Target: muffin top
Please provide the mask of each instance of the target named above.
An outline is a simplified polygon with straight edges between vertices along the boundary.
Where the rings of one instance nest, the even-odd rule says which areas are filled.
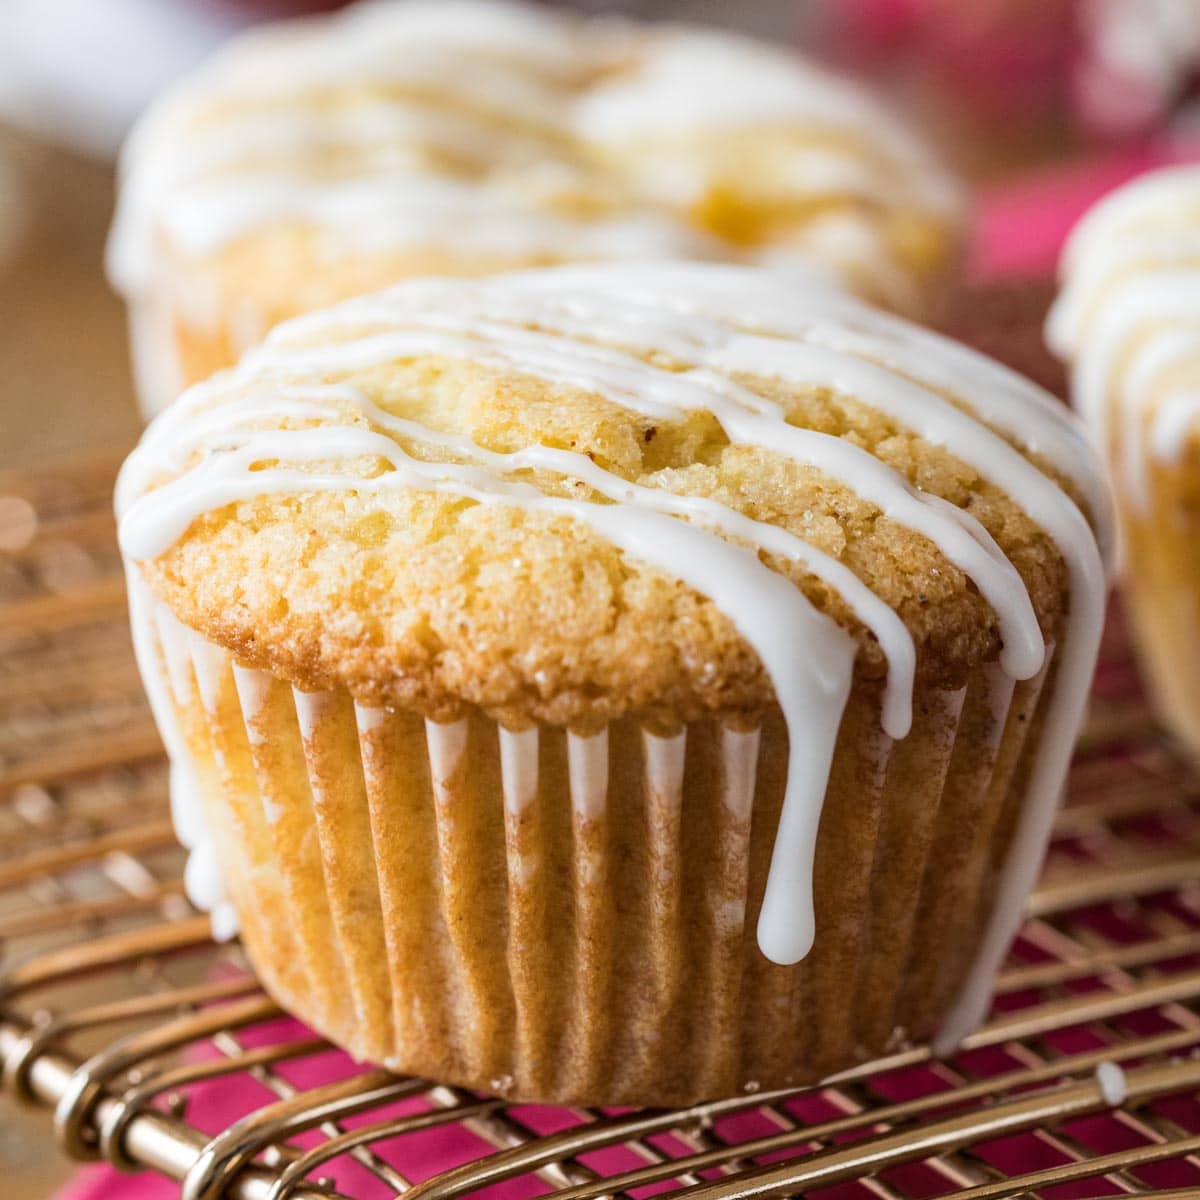
[[[626,713],[667,728],[708,714],[753,723],[779,698],[771,663],[786,644],[803,655],[855,662],[861,678],[881,686],[889,732],[902,734],[915,678],[954,688],[980,663],[997,659],[1018,678],[1034,674],[1071,608],[1071,574],[1096,575],[1096,541],[1077,504],[1102,525],[1108,508],[1089,454],[1068,413],[1032,385],[961,347],[873,310],[810,278],[750,268],[665,264],[551,269],[482,280],[420,280],[284,324],[237,368],[195,388],[151,426],[121,475],[122,544],[178,618],[239,655],[312,689],[342,684],[367,704],[398,704],[444,720],[475,704],[512,727],[543,720],[585,731]]]
[[[1200,166],[1179,166],[1151,172],[1109,194],[1086,214],[1069,239],[1061,261],[1062,289],[1047,322],[1047,340],[1058,355],[1073,364],[1071,393],[1098,443],[1112,457],[1123,492],[1140,508],[1149,503],[1149,461],[1176,459],[1188,445],[1195,446],[1200,428]]]
[[[589,20],[530,6],[474,0],[406,0],[360,4],[337,15],[277,24],[246,34],[161,101],[133,133],[123,157],[119,211],[110,248],[110,275],[127,295],[165,287],[198,320],[232,308],[252,333],[288,316],[418,274],[469,274],[565,261],[677,257],[713,259],[811,257],[873,298],[905,310],[919,306],[922,282],[938,276],[953,257],[961,226],[957,190],[920,141],[881,106],[847,83],[790,54],[731,34],[681,26],[643,26],[610,17]]]

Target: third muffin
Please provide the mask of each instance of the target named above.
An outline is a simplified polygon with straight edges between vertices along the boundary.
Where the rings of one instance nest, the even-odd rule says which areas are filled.
[[[1072,366],[1072,395],[1110,467],[1124,535],[1124,593],[1142,666],[1161,715],[1195,755],[1200,755],[1200,472],[1200,167],[1188,166],[1155,171],[1112,193],[1091,210],[1072,234],[1062,260],[1063,289],[1048,323],[1048,341]]]

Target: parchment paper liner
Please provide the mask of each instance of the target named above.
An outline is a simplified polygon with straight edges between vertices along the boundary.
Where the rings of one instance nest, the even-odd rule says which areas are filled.
[[[306,695],[267,673],[236,666],[228,653],[186,630],[159,605],[155,633],[247,950],[268,990],[288,1009],[361,1059],[514,1098],[571,1103],[674,1104],[815,1080],[931,1033],[956,995],[990,913],[993,885],[1013,830],[1040,721],[1039,699],[1048,673],[1014,687],[995,666],[980,667],[961,691],[919,691],[912,734],[894,743],[879,730],[878,697],[856,687],[842,725],[815,858],[816,946],[798,967],[773,966],[756,947],[755,928],[783,791],[788,737],[778,716],[749,733],[699,721],[672,737],[654,737],[627,719],[588,739],[547,727],[511,733],[479,713],[443,726],[408,713],[358,707],[345,690]]]

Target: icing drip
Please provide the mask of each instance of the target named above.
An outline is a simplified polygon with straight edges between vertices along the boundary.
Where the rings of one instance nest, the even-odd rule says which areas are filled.
[[[1114,475],[1137,510],[1145,513],[1150,502],[1149,465],[1153,460],[1176,460],[1197,428],[1200,354],[1200,167],[1176,167],[1153,172],[1110,194],[1086,215],[1069,238],[1060,264],[1063,287],[1047,321],[1047,340],[1058,355],[1072,364],[1072,396],[1099,446],[1111,459]]]
[[[108,256],[110,277],[133,297],[150,289],[164,239],[185,257],[205,256],[268,224],[298,221],[319,230],[323,245],[345,248],[432,247],[461,254],[610,259],[648,256],[731,257],[740,253],[730,242],[701,232],[690,215],[719,181],[695,139],[747,128],[795,128],[769,185],[817,214],[797,219],[781,240],[901,301],[914,284],[887,239],[871,233],[895,212],[914,213],[951,227],[958,221],[959,196],[927,149],[883,108],[853,87],[798,58],[734,35],[676,26],[642,27],[613,18],[586,21],[522,4],[410,0],[406,3],[358,4],[338,15],[267,28],[241,38],[153,109],[127,143],[122,160],[122,189]]]
[[[754,382],[766,377],[855,399],[952,454],[1020,503],[1058,547],[1070,573],[1069,620],[1057,658],[1045,728],[991,928],[947,1036],[956,1037],[977,1020],[995,967],[1019,920],[1030,877],[1038,868],[1084,703],[1099,641],[1104,591],[1102,559],[1088,523],[1064,491],[987,424],[993,424],[1086,481],[1086,453],[1071,422],[1035,390],[983,359],[808,281],[736,267],[667,266],[574,268],[472,281],[420,281],[281,326],[235,370],[189,392],[150,427],[118,483],[122,550],[132,560],[150,559],[169,548],[201,513],[268,493],[432,491],[582,522],[630,556],[681,580],[716,603],[760,657],[787,723],[792,752],[758,932],[762,952],[781,964],[799,961],[813,942],[812,865],[822,801],[853,669],[855,644],[787,578],[758,557],[761,551],[829,584],[878,639],[889,664],[883,730],[897,739],[909,731],[915,655],[911,638],[897,616],[842,564],[787,531],[709,499],[629,482],[576,453],[536,444],[503,454],[377,409],[346,380],[354,371],[426,356],[459,358],[587,391],[652,419],[675,419],[697,410],[713,415],[733,443],[762,447],[825,473],[927,539],[969,576],[994,609],[1004,642],[996,692],[1047,670],[1047,650],[1022,578],[977,520],[950,503],[916,490],[886,464],[848,441],[790,424],[786,410]],[[574,738],[570,756],[572,796],[587,813],[603,801],[598,740]],[[516,743],[503,749],[506,804],[530,792],[530,763]],[[566,498],[529,482],[532,471],[586,484],[596,499]],[[328,470],[329,462],[366,457],[386,463],[384,473],[367,479]],[[726,731],[727,758],[753,757],[758,737]],[[744,808],[751,793],[730,778],[730,802]],[[1099,525],[1109,521],[1104,495],[1091,487]],[[637,356],[652,350],[673,361],[673,371]],[[434,462],[418,456],[422,446],[454,459]]]
[[[1118,1108],[1123,1105],[1128,1095],[1128,1081],[1124,1071],[1118,1064],[1110,1061],[1104,1061],[1097,1066],[1094,1073],[1095,1079],[1106,1104],[1113,1108]]]

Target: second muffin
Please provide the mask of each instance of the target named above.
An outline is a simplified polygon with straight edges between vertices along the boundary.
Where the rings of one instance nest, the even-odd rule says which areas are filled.
[[[129,302],[140,395],[146,412],[158,411],[190,383],[231,362],[279,320],[415,276],[473,274],[560,262],[661,257],[760,261],[799,258],[820,265],[857,291],[898,310],[928,313],[956,262],[963,233],[956,186],[915,132],[855,86],[789,52],[724,31],[574,15],[500,0],[397,0],[355,5],[338,14],[262,27],[236,41],[152,108],[123,152],[119,206],[110,247],[110,276]]]
[[[941,1027],[947,1045],[978,1020],[1043,850],[1086,696],[1104,614],[1101,557],[1082,505],[1104,526],[1107,500],[1077,426],[1050,398],[987,360],[814,283],[747,269],[669,265],[566,269],[472,281],[420,281],[284,325],[234,371],[197,388],[153,424],[121,475],[122,545],[130,564],[140,656],[167,739],[196,786],[251,956],[268,988],[293,1011],[363,1058],[524,1099],[658,1105],[810,1081]]]

